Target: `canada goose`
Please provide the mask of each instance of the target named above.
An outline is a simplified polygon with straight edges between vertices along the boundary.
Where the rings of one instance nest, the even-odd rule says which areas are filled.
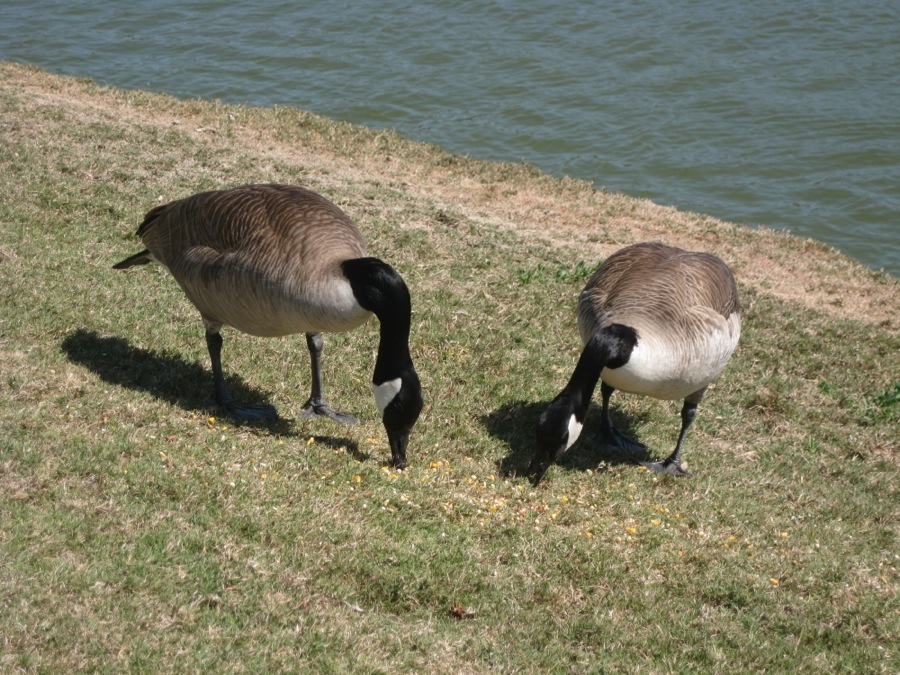
[[[674,452],[665,461],[641,463],[653,471],[679,476],[690,476],[681,466],[684,439],[709,384],[721,373],[738,344],[740,332],[739,300],[734,277],[726,264],[711,254],[690,252],[658,243],[641,243],[620,250],[611,255],[589,279],[578,301],[578,325],[584,347],[571,379],[540,417],[536,437],[536,451],[528,472],[537,486],[548,467],[579,438],[597,379],[602,379],[601,441],[625,449],[646,447],[621,435],[612,425],[609,415],[609,398],[616,389],[666,400],[684,399],[681,428]]]
[[[169,271],[202,315],[213,372],[216,402],[239,420],[278,418],[273,406],[239,404],[232,399],[222,373],[220,329],[224,324],[256,336],[279,336],[304,332],[311,359],[311,395],[304,407],[304,416],[324,415],[343,423],[354,423],[354,418],[334,411],[323,399],[321,377],[322,331],[347,331],[364,324],[374,312],[380,322],[380,336],[372,387],[390,443],[393,465],[404,468],[409,435],[423,407],[421,386],[408,349],[411,311],[410,292],[400,275],[389,265],[368,255],[363,237],[351,219],[333,203],[308,189],[284,185],[250,185],[227,190],[203,192],[150,210],[136,233],[147,248],[115,265],[116,270],[155,261]]]

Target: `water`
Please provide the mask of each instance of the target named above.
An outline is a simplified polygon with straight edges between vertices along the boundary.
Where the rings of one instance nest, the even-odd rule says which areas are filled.
[[[556,0],[457,0],[453,3],[396,0],[242,3],[180,0],[144,0],[139,3],[85,3],[44,0],[4,0],[0,9],[0,59],[30,62],[55,72],[85,76],[113,85],[251,105],[291,105],[376,128],[392,127],[407,136],[480,158],[529,162],[554,175],[572,175],[606,188],[749,225],[761,224],[825,241],[865,264],[900,275],[900,4],[895,0],[760,0],[750,3],[656,0],[613,3],[594,0],[567,3]]]

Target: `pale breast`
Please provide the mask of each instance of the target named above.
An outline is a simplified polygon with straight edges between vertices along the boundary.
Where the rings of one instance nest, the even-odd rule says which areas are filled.
[[[736,312],[726,318],[711,312],[701,324],[706,329],[692,334],[689,339],[671,339],[663,332],[638,329],[638,341],[627,364],[615,369],[605,368],[601,374],[602,379],[616,389],[630,393],[646,395],[665,400],[682,399],[705,388],[721,373],[737,346],[740,334],[740,317]]]
[[[372,314],[360,306],[348,281],[337,273],[313,280],[298,274],[290,278],[231,267],[225,264],[218,274],[200,275],[175,275],[187,295],[206,320],[231,326],[249,334],[269,337],[304,332],[338,332],[350,330],[364,324]]]

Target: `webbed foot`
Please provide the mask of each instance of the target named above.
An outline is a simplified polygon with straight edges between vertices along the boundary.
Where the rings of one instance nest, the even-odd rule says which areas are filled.
[[[278,420],[278,415],[276,410],[273,406],[261,404],[257,405],[252,405],[242,404],[234,401],[230,401],[222,405],[224,406],[230,416],[239,421],[274,421]]]
[[[681,463],[667,460],[653,462],[640,462],[641,465],[654,472],[671,475],[677,477],[692,477],[691,473],[682,468]]]
[[[354,417],[350,415],[336,411],[323,400],[317,401],[309,399],[304,406],[300,413],[300,417],[304,419],[309,419],[315,417],[326,417],[331,419],[340,424],[347,425],[357,424],[358,420]]]
[[[605,445],[610,446],[627,453],[644,454],[647,450],[647,446],[623,434],[613,427],[601,430],[600,438],[600,442]]]

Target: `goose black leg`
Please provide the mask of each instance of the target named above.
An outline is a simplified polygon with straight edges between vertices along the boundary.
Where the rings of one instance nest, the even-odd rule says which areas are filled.
[[[211,362],[214,380],[215,396],[217,403],[228,411],[231,416],[240,421],[260,420],[273,421],[279,419],[275,407],[268,405],[249,405],[238,403],[232,398],[224,378],[221,363],[221,351],[223,340],[220,333],[207,330],[206,335],[206,340]]]
[[[306,333],[306,340],[310,356],[312,381],[310,397],[301,411],[301,418],[308,418],[318,416],[327,417],[341,424],[354,424],[358,421],[352,416],[336,411],[328,405],[322,394],[321,357],[324,345],[324,341],[320,333]]]
[[[620,432],[613,426],[609,413],[609,401],[611,396],[615,389],[606,383],[601,381],[602,410],[601,413],[601,426],[600,435],[601,443],[611,446],[623,451],[642,453],[647,449],[645,445],[626,436]]]
[[[681,458],[686,434],[696,415],[697,403],[693,403],[685,401],[681,413],[682,423],[680,432],[675,449],[671,455],[666,459],[658,462],[642,462],[642,465],[655,472],[668,474],[679,477],[689,477],[692,475],[681,467]]]

